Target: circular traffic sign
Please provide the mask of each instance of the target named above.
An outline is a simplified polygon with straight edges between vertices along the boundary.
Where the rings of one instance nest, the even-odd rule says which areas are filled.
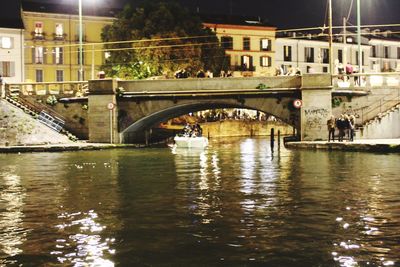
[[[302,106],[302,100],[298,99],[297,99],[293,101],[293,106],[296,108],[301,108]]]
[[[107,108],[110,110],[114,109],[115,108],[115,104],[111,102],[107,104]]]

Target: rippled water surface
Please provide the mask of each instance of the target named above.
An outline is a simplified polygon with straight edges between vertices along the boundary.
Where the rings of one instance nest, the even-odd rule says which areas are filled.
[[[272,154],[268,139],[244,139],[213,140],[210,149],[203,151],[173,150],[165,148],[54,153],[0,154],[0,266],[241,266],[400,266],[400,155],[335,152],[295,151],[275,147]]]

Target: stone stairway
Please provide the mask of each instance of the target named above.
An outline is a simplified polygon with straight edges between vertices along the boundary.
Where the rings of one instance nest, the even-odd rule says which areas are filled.
[[[68,137],[72,141],[77,141],[78,139],[77,137],[67,130],[65,129],[64,124],[65,120],[58,114],[54,115],[48,108],[42,107],[39,105],[33,105],[19,97],[15,95],[7,95],[5,98],[6,101],[24,112],[48,127],[49,128],[55,131]]]

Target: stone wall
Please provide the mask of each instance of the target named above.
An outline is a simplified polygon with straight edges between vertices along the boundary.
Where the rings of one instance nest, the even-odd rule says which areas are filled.
[[[374,121],[364,126],[364,128],[356,134],[356,138],[361,139],[389,139],[400,138],[400,108],[395,108],[381,117],[377,117]]]
[[[0,99],[0,146],[32,145],[53,144],[60,144],[73,143],[64,135],[62,135],[49,128],[21,110],[13,106],[4,100]]]
[[[202,124],[203,131],[203,135],[211,138],[216,137],[228,137],[251,136],[269,136],[273,127],[276,136],[280,130],[281,135],[293,135],[293,127],[290,126],[284,123],[273,121],[249,121],[229,120],[224,121],[210,122],[206,124]]]

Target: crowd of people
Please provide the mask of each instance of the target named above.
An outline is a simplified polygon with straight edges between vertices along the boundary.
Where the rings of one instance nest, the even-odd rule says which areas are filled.
[[[335,135],[336,127],[338,130],[338,140],[339,142],[343,142],[344,138],[347,136],[348,141],[352,141],[354,140],[355,130],[355,116],[353,115],[342,114],[337,118],[336,119],[333,115],[327,120],[328,134],[328,142],[333,141],[335,141]]]
[[[183,136],[188,137],[201,137],[202,135],[202,129],[200,125],[198,123],[191,125],[188,123],[184,126],[183,131]]]

